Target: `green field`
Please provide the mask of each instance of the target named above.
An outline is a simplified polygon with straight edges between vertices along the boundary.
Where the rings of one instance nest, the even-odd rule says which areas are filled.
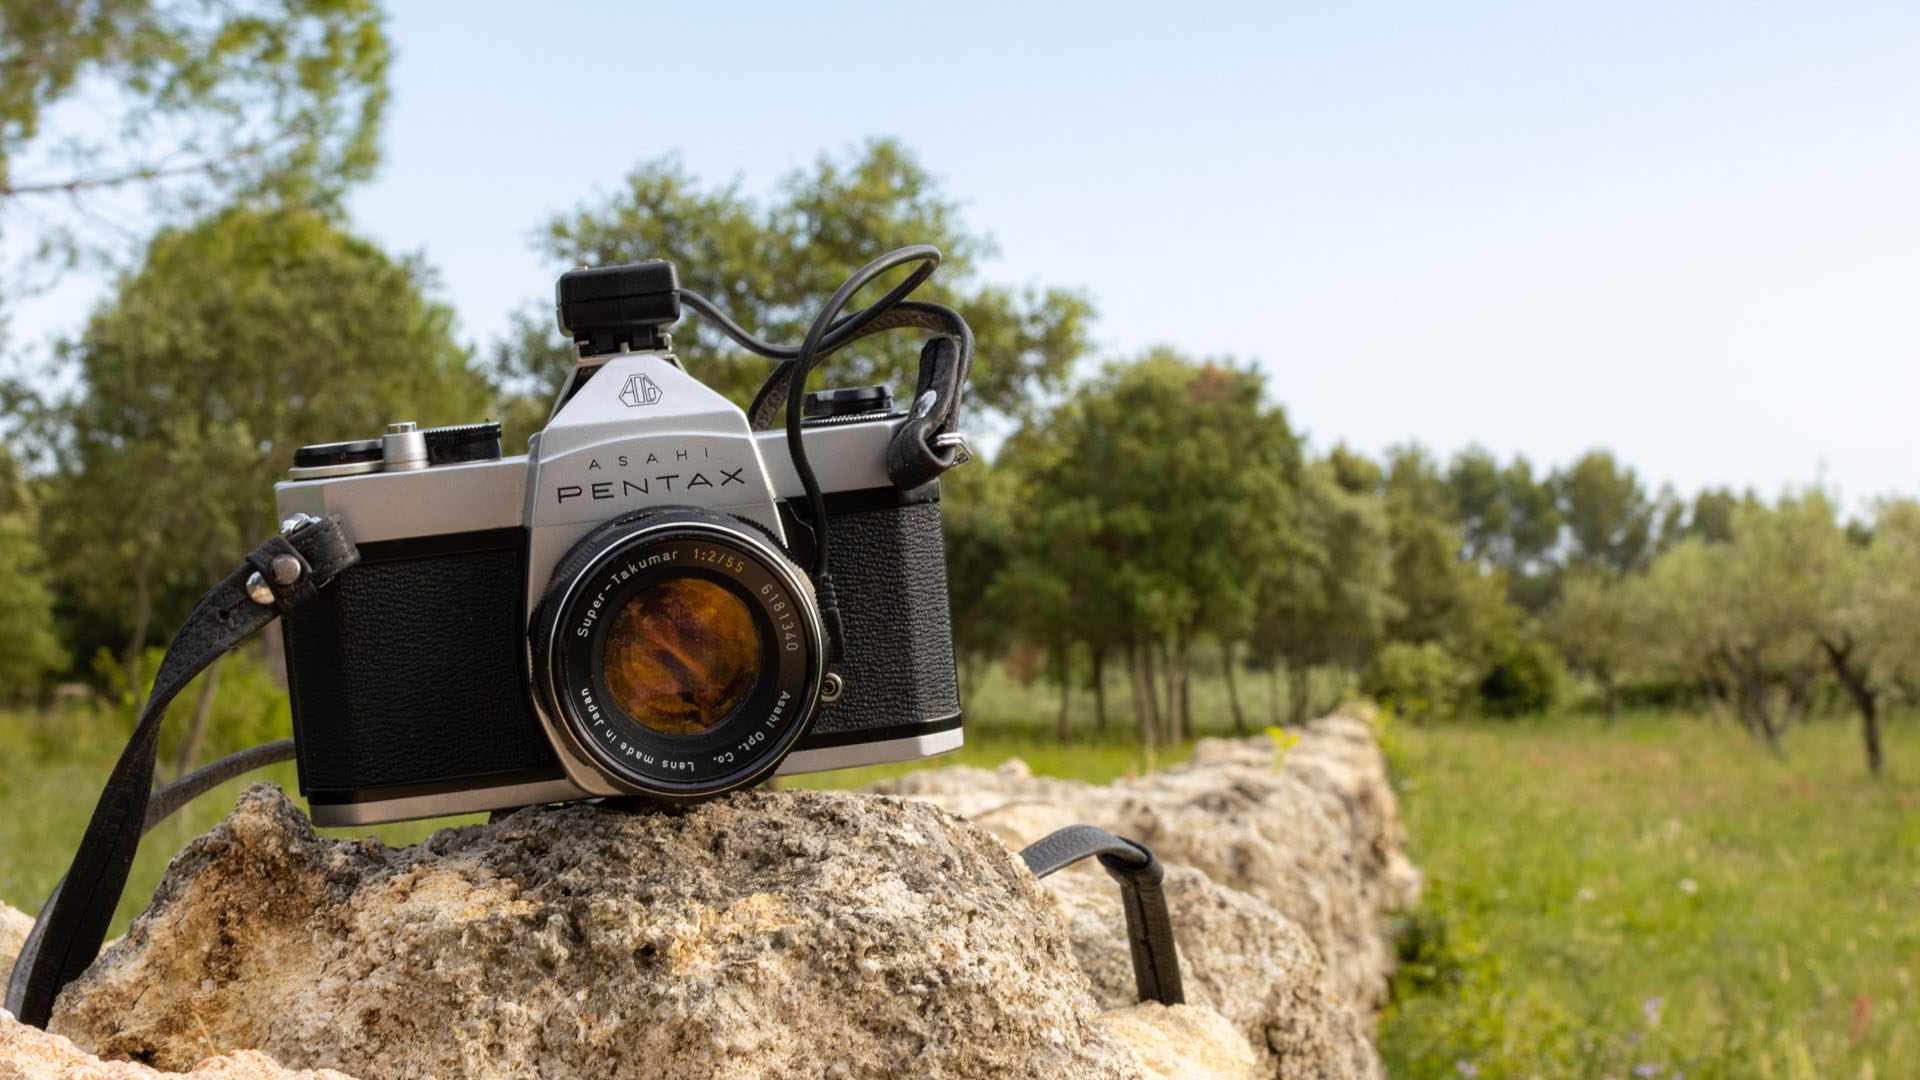
[[[1736,731],[1693,718],[1631,717],[1609,732],[1593,720],[1403,729],[1390,737],[1413,858],[1433,881],[1427,900],[1403,931],[1402,997],[1383,1019],[1380,1042],[1392,1075],[1406,1077],[1910,1078],[1920,1070],[1920,742],[1908,721],[1892,729],[1888,777],[1867,780],[1852,726],[1840,721],[1820,722],[1789,734],[1787,761],[1776,761]]]
[[[1517,723],[1388,727],[1388,738],[1414,859],[1431,877],[1427,898],[1399,927],[1405,964],[1379,1034],[1393,1077],[1906,1078],[1920,1074],[1920,738],[1906,719],[1889,728],[1889,776],[1866,780],[1850,724],[1823,720],[1790,733],[1786,761],[1775,760],[1733,729],[1678,715],[1631,716],[1611,731],[1583,716]],[[31,910],[63,869],[117,748],[114,720],[95,714],[0,713],[0,900]],[[1041,685],[1022,690],[996,672],[976,699],[965,752],[940,761],[990,766],[1019,755],[1038,771],[1102,781],[1184,757],[1184,747],[1147,759],[1130,741],[1116,684],[1110,730],[1091,731],[1091,698],[1075,696],[1076,744],[1062,748],[1052,737],[1057,699]],[[115,933],[145,902],[171,854],[230,808],[238,783],[203,799],[145,843]],[[787,780],[798,785],[855,787],[913,766],[890,766]],[[1224,688],[1210,677],[1195,686],[1198,715],[1225,717]],[[392,844],[417,840],[445,820],[377,829]],[[1251,725],[1266,721],[1265,685],[1243,686]],[[291,765],[266,774],[291,789]]]

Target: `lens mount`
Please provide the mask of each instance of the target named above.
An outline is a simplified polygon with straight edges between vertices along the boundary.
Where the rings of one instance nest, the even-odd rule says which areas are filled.
[[[757,527],[726,515],[694,509],[652,510],[614,520],[590,533],[561,561],[533,622],[533,669],[548,717],[596,768],[632,793],[667,799],[699,799],[751,784],[770,774],[804,732],[816,709],[824,675],[824,633],[810,581]]]

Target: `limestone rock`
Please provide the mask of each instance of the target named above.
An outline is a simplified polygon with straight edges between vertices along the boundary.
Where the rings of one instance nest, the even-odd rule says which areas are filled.
[[[1364,1021],[1330,992],[1318,951],[1300,928],[1254,897],[1215,883],[1191,867],[1170,866],[1164,884],[1179,949],[1186,1002],[1220,1015],[1248,1047],[1259,1076],[1287,1080],[1374,1080],[1382,1075]],[[1136,992],[1118,887],[1102,873],[1097,877],[1066,872],[1047,879],[1068,926],[1073,948],[1102,1005],[1116,1009],[1133,1003]]]
[[[266,1055],[248,1050],[201,1060],[188,1072],[161,1072],[147,1066],[130,1062],[104,1061],[75,1047],[69,1039],[21,1024],[6,1012],[0,1010],[0,1080],[164,1080],[185,1075],[203,1080],[353,1080],[344,1074],[330,1070],[293,1071],[282,1068]]]
[[[1190,762],[1102,787],[1075,781],[1033,776],[1023,767],[925,769],[876,786],[871,790],[928,799],[985,827],[1018,848],[1063,825],[1085,821],[1146,843],[1166,862],[1198,868],[1215,882],[1264,902],[1304,931],[1320,953],[1332,994],[1359,1015],[1383,1005],[1394,957],[1386,913],[1409,905],[1418,894],[1418,877],[1401,853],[1402,834],[1384,760],[1362,720],[1332,717],[1311,723],[1277,768],[1275,747],[1270,739],[1201,740]]]
[[[716,1077],[1142,1078],[1149,1075],[1104,1024],[1060,922],[1024,866],[988,834],[921,802],[839,793],[749,791],[680,811],[632,812],[581,805],[523,810],[493,824],[446,829],[413,848],[320,839],[277,788],[255,784],[227,820],[176,857],[149,910],[57,1003],[53,1028],[89,1051],[179,1070],[211,1053],[255,1048],[290,1066],[335,1068],[362,1077]]]
[[[1156,1002],[1146,1002],[1110,1012],[1103,1018],[1117,1039],[1132,1050],[1150,1076],[1160,1080],[1250,1080],[1267,1074],[1257,1068],[1252,1051],[1228,1022],[1210,1010],[1189,1005],[1166,1006]]]

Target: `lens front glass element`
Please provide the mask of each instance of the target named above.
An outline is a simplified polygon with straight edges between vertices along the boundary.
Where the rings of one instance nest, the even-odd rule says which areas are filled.
[[[634,722],[661,734],[684,735],[704,733],[721,724],[743,704],[760,680],[764,650],[761,633],[746,603],[730,589],[699,576],[662,579],[633,595],[615,615],[603,641],[603,672],[613,699]]]

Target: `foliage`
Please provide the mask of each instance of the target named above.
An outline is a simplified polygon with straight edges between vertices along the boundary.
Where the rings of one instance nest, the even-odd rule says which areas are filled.
[[[1416,723],[1434,714],[1452,711],[1468,681],[1461,664],[1441,643],[1432,641],[1416,644],[1395,640],[1379,652],[1362,683],[1363,690],[1397,715]]]
[[[271,195],[288,203],[334,207],[347,185],[371,175],[387,98],[388,47],[381,8],[375,0],[107,0],[84,4],[23,0],[0,0],[0,191],[0,209],[37,197],[84,198],[96,189],[139,183],[179,196]],[[78,135],[85,125],[49,125],[56,108],[81,103],[112,120],[110,130]],[[60,236],[42,235],[40,241],[58,246]],[[37,215],[23,219],[35,225],[47,220]]]
[[[1476,687],[1477,704],[1487,715],[1506,718],[1544,714],[1554,709],[1562,696],[1566,680],[1564,664],[1557,652],[1544,642],[1537,639],[1520,639],[1495,657]]]
[[[844,157],[822,155],[811,167],[789,173],[766,203],[743,194],[738,183],[704,186],[670,156],[642,164],[628,176],[622,189],[605,200],[553,218],[538,232],[537,245],[557,266],[602,265],[665,257],[675,262],[683,286],[699,291],[764,340],[798,345],[820,306],[851,271],[889,250],[912,244],[933,244],[944,253],[940,271],[914,297],[947,304],[966,317],[978,345],[967,395],[974,406],[1016,417],[1030,410],[1037,393],[1058,387],[1075,361],[1088,352],[1092,306],[1084,295],[1064,289],[1014,289],[979,281],[979,266],[995,253],[991,238],[967,230],[960,207],[903,144],[875,138]],[[678,350],[701,379],[745,406],[769,369],[769,361],[743,352],[695,315],[678,326]],[[573,363],[570,352],[545,313],[521,316],[516,336],[495,357],[503,374],[537,398],[550,396]],[[918,368],[918,347],[909,335],[889,334],[865,340],[828,358],[814,386],[885,383],[910,388]],[[862,296],[871,301],[906,274],[899,270],[870,286]]]
[[[1592,451],[1552,479],[1562,505],[1571,544],[1568,560],[1575,565],[1602,568],[1618,574],[1644,567],[1654,548],[1655,509],[1632,469],[1621,467],[1607,451]]]
[[[0,446],[0,584],[0,663],[0,700],[19,696],[21,691],[36,686],[45,672],[64,666],[65,658],[52,624],[52,595],[40,540],[40,524],[34,503],[8,452]]]
[[[1170,641],[1170,720],[1185,718],[1182,695],[1191,646],[1201,633],[1230,641],[1250,632],[1262,600],[1279,587],[1276,577],[1297,560],[1304,546],[1297,525],[1303,455],[1283,413],[1263,403],[1264,380],[1254,372],[1215,362],[1201,364],[1162,348],[1126,365],[1112,365],[1055,411],[1044,430],[1029,429],[1016,439],[1023,494],[1013,524],[1025,556],[1002,587],[1017,590],[1026,627],[1041,638],[1123,646],[1137,659],[1139,650]],[[1151,739],[1150,688],[1136,695],[1136,720]]]
[[[41,435],[53,466],[41,477],[48,543],[65,609],[86,623],[69,637],[83,656],[101,645],[143,644],[152,628],[177,625],[194,598],[276,525],[272,490],[298,445],[378,434],[390,420],[415,419],[424,425],[471,420],[482,416],[491,391],[450,336],[450,309],[428,298],[432,276],[415,261],[394,259],[311,211],[234,207],[187,228],[165,230],[61,359],[79,375],[79,390],[44,417]]]

